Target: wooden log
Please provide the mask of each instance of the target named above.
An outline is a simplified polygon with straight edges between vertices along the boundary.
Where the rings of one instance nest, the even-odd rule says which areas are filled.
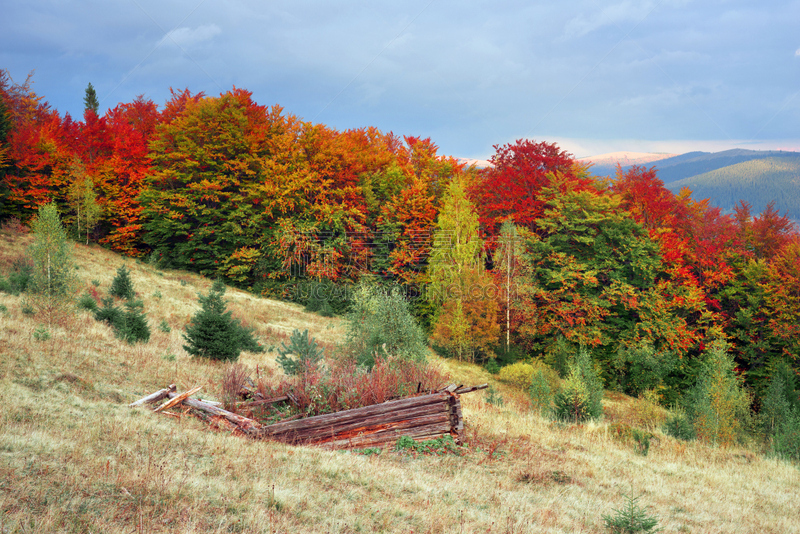
[[[239,415],[196,399],[187,398],[183,402],[183,404],[199,411],[215,416],[223,417],[228,421],[234,424],[238,429],[247,434],[253,433],[260,429],[262,425],[256,421]]]
[[[176,384],[171,384],[166,388],[162,389],[144,397],[130,404],[129,403],[129,407],[135,407],[156,402],[163,399],[167,397],[170,392],[176,392]]]
[[[158,412],[167,409],[179,404],[185,400],[190,396],[200,390],[203,386],[198,386],[178,395],[168,395],[169,399],[153,411]]]
[[[270,427],[264,427],[266,436],[275,439],[279,439],[283,436],[287,436],[294,440],[302,441],[307,440],[311,441],[325,438],[329,436],[343,435],[361,431],[370,428],[376,429],[399,423],[410,421],[424,421],[425,417],[434,416],[449,422],[448,407],[444,404],[436,404],[395,411],[385,414],[361,418],[344,423],[336,424],[312,425],[295,426],[278,433],[269,433]],[[315,423],[314,418],[305,419],[308,423]]]
[[[448,394],[429,394],[431,395],[416,396],[387,402],[375,405],[332,413],[285,423],[280,423],[263,427],[264,437],[305,429],[339,425],[371,417],[387,414],[398,410],[431,404],[437,404],[447,403]]]
[[[452,392],[459,395],[476,391],[488,388],[488,384],[485,383],[480,385],[465,387],[460,387],[456,389],[456,390]]]

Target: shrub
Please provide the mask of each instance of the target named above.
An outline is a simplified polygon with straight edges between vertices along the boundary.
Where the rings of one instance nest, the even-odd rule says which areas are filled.
[[[655,437],[654,433],[623,423],[614,423],[608,427],[612,436],[617,440],[624,443],[632,443],[635,452],[644,456],[649,453],[651,439]]]
[[[77,305],[79,309],[87,310],[92,312],[96,312],[98,308],[97,302],[91,295],[87,293],[83,293],[79,299]]]
[[[102,300],[102,306],[96,309],[94,313],[96,320],[105,322],[114,328],[119,328],[122,321],[123,312],[115,303],[114,299],[112,297],[108,297]]]
[[[619,384],[625,393],[632,396],[638,396],[645,391],[657,388],[662,385],[665,377],[673,370],[678,360],[672,352],[657,353],[652,344],[643,343],[632,347],[621,347],[612,361],[619,376]]]
[[[772,445],[773,453],[779,456],[796,462],[800,462],[800,411],[795,410],[787,418],[785,422],[774,435]]]
[[[502,397],[491,384],[487,389],[485,400],[488,404],[499,407],[504,405],[504,401]]]
[[[698,438],[725,446],[733,444],[739,436],[750,416],[749,408],[750,400],[735,373],[733,358],[727,354],[727,345],[722,341],[716,341],[706,356],[703,369],[694,388],[688,392],[686,406],[687,412]]]
[[[49,340],[51,336],[49,330],[43,326],[39,326],[33,331],[33,336],[36,341],[45,341]]]
[[[440,389],[446,382],[446,377],[436,368],[427,363],[404,360],[378,355],[375,364],[370,371],[349,358],[331,359],[324,374],[317,368],[313,368],[303,374],[291,376],[274,386],[267,384],[263,379],[259,381],[258,392],[266,398],[284,395],[288,392],[292,393],[301,412],[311,415],[326,413],[376,404],[418,392]]]
[[[143,308],[143,304],[141,301],[129,300],[125,303],[126,309],[122,314],[115,332],[116,336],[130,344],[141,342],[146,343],[149,339],[151,334]]]
[[[314,312],[326,317],[345,314],[350,304],[349,295],[352,289],[350,285],[340,285],[328,280],[318,282],[307,282],[298,284],[297,289],[296,300],[305,305],[305,311]]]
[[[0,290],[15,295],[25,292],[30,284],[33,272],[33,263],[29,258],[22,256],[13,259],[11,270],[6,279],[2,279],[2,286]]]
[[[488,373],[495,375],[500,372],[501,368],[496,359],[491,357],[484,366],[484,367]]]
[[[676,407],[673,411],[673,414],[667,418],[662,428],[665,434],[669,435],[677,439],[687,441],[695,439],[696,435],[694,428],[686,413],[680,408]]]
[[[109,290],[109,294],[118,298],[127,300],[135,298],[135,293],[132,281],[130,277],[130,272],[124,264],[121,267],[117,269],[115,277],[112,282],[111,286]]]
[[[310,337],[307,329],[301,333],[298,329],[294,329],[291,336],[289,347],[284,342],[278,352],[279,354],[276,361],[287,375],[298,375],[314,367],[321,361],[324,356],[324,352],[322,348],[318,346],[315,340]]]
[[[425,361],[427,348],[425,335],[411,313],[408,303],[398,287],[387,290],[374,286],[362,284],[354,293],[351,311],[347,314],[348,330],[344,351],[356,360],[358,364],[369,368],[374,365],[376,354],[387,354],[402,359],[413,361]]]
[[[498,374],[498,379],[499,381],[513,385],[525,390],[529,388],[531,384],[531,378],[535,369],[531,363],[518,362],[513,364],[503,367]]]
[[[554,396],[555,415],[560,419],[577,423],[592,418],[602,416],[602,402],[603,392],[602,385],[592,364],[591,358],[586,350],[582,348],[574,356],[569,366],[569,374],[562,387]]]
[[[658,523],[658,519],[654,516],[649,515],[645,510],[639,507],[638,503],[639,497],[634,498],[630,495],[626,495],[627,502],[625,507],[615,510],[613,515],[604,515],[603,518],[606,528],[615,534],[624,534],[653,533],[661,531],[655,528]]]
[[[529,394],[532,404],[533,409],[542,415],[546,415],[552,412],[554,405],[554,395],[558,388],[557,382],[554,388],[552,377],[558,382],[558,375],[551,369],[543,364],[542,367],[535,369],[531,377],[531,382],[529,390]],[[547,376],[551,373],[553,376]]]
[[[253,336],[252,331],[243,327],[240,322],[232,318],[231,312],[226,310],[226,303],[223,297],[225,290],[224,284],[219,280],[214,282],[207,296],[198,295],[201,308],[192,318],[190,324],[186,326],[184,337],[187,343],[183,347],[189,354],[216,360],[237,360],[242,350],[258,352],[264,351]]]
[[[163,318],[159,324],[159,330],[164,333],[169,333],[171,332],[171,328],[167,321]]]
[[[789,365],[784,362],[781,362],[773,368],[770,383],[762,400],[761,410],[759,414],[758,421],[762,431],[766,437],[774,436],[780,429],[784,422],[788,421],[794,411],[800,409],[800,396],[797,391],[795,374]]]
[[[549,366],[543,362],[538,360],[534,360],[531,362],[518,362],[501,368],[498,375],[499,381],[514,385],[524,390],[528,390],[531,385],[534,374],[539,373],[545,377],[552,391],[554,391],[558,388],[559,382],[558,374]]]

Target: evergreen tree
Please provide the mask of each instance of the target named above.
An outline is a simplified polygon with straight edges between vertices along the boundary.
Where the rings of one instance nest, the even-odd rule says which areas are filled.
[[[556,416],[567,421],[580,422],[587,419],[600,417],[603,412],[602,403],[603,391],[602,384],[593,366],[592,359],[588,352],[582,347],[570,362],[568,376],[562,388],[555,396],[554,400]]]
[[[699,439],[725,446],[733,444],[741,433],[749,415],[750,399],[735,371],[734,359],[727,353],[727,344],[723,341],[716,341],[707,354],[703,370],[699,375],[695,387],[687,393],[687,412]]]
[[[189,354],[216,360],[237,360],[242,350],[258,352],[263,350],[253,337],[252,331],[243,327],[239,321],[233,319],[231,312],[226,309],[226,302],[223,297],[225,292],[225,286],[221,281],[216,280],[207,296],[197,296],[202,307],[193,317],[190,324],[186,326],[184,337],[187,343],[183,347]]]
[[[112,282],[109,294],[118,298],[128,300],[135,298],[135,293],[132,281],[130,277],[130,272],[124,264],[117,271],[115,277]]]
[[[287,375],[300,375],[305,371],[315,366],[324,356],[324,352],[322,348],[318,346],[315,340],[310,337],[307,329],[301,333],[298,329],[294,329],[291,337],[289,347],[283,342],[276,361]]]
[[[146,343],[149,339],[151,334],[143,308],[143,302],[131,299],[126,302],[126,308],[122,316],[119,327],[116,330],[116,336],[132,345],[138,342]]]
[[[91,110],[97,115],[99,108],[99,103],[96,92],[92,84],[90,82],[85,90],[85,94],[84,101],[85,111]]]

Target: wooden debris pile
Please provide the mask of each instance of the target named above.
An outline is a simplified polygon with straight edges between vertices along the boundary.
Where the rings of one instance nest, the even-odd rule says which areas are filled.
[[[336,449],[382,447],[396,442],[401,436],[408,436],[416,440],[432,439],[450,434],[457,443],[461,441],[464,426],[459,395],[486,388],[486,384],[469,387],[452,385],[439,391],[419,394],[374,405],[311,417],[294,416],[277,423],[268,425],[223,409],[216,403],[191,398],[201,387],[194,388],[178,395],[174,384],[134,402],[129,406],[134,407],[163,401],[154,411],[164,413],[169,409],[183,406],[220,427],[229,429],[255,439],[273,440],[291,444],[314,444]],[[272,404],[293,401],[289,396],[270,399],[260,399],[247,404]]]

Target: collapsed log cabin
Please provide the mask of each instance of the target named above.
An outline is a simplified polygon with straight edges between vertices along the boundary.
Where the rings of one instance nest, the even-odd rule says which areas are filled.
[[[382,447],[393,445],[401,436],[408,436],[416,440],[433,439],[449,435],[459,444],[463,435],[464,424],[459,395],[488,387],[484,385],[465,387],[453,385],[439,391],[416,395],[369,406],[311,417],[281,421],[275,424],[265,425],[254,420],[223,409],[208,402],[190,398],[190,394],[196,392],[199,388],[178,394],[174,385],[168,387],[132,403],[131,407],[169,399],[155,410],[161,411],[181,404],[211,420],[218,425],[235,431],[253,439],[263,439],[298,445],[317,445],[334,449],[344,449]],[[271,402],[289,400],[282,397]]]

